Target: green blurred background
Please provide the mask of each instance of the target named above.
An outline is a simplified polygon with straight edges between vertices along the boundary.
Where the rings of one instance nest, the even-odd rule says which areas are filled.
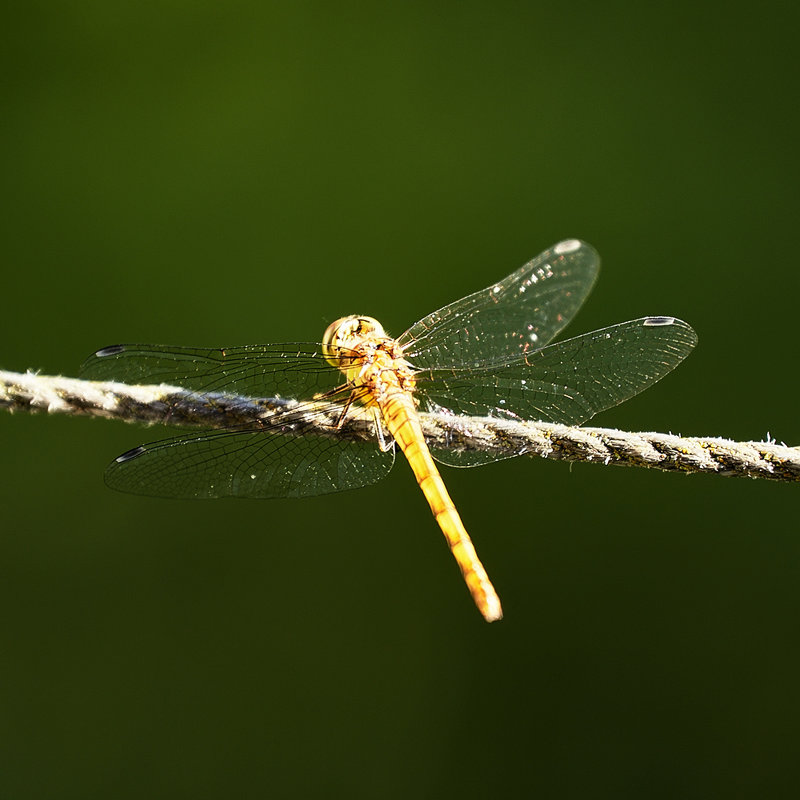
[[[449,3],[27,2],[6,13],[2,36],[1,368],[75,375],[82,358],[100,346],[128,341],[215,345],[316,339],[332,319],[351,311],[374,314],[395,334],[432,309],[488,284],[563,237],[586,238],[605,258],[600,282],[569,332],[574,334],[646,314],[678,315],[696,326],[701,344],[685,364],[652,390],[594,420],[605,426],[800,443],[797,408],[798,188],[797,17],[785,4]],[[102,482],[102,469],[115,455],[163,432],[96,420],[1,415],[0,460],[0,798],[285,797],[794,797],[800,772],[800,546],[797,486],[520,459],[444,476],[504,601],[506,620],[487,626],[477,613],[405,463],[374,488],[299,502],[171,502],[114,494]]]

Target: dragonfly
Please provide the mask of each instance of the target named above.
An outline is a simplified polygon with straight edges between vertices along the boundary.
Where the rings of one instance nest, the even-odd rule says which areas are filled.
[[[436,463],[467,468],[518,455],[517,451],[487,453],[478,447],[456,449],[425,441],[419,411],[448,415],[548,422],[577,425],[641,392],[675,368],[696,345],[697,336],[689,324],[668,315],[643,317],[550,344],[575,315],[596,281],[601,259],[588,243],[571,238],[556,244],[502,280],[423,317],[398,338],[391,338],[375,318],[354,315],[335,320],[318,343],[263,344],[210,349],[156,345],[115,345],[98,350],[82,366],[82,377],[131,383],[163,383],[182,387],[195,404],[250,402],[252,398],[275,398],[284,408],[223,429],[200,431],[139,446],[117,457],[106,470],[106,484],[115,489],[139,494],[177,498],[274,498],[305,497],[367,486],[386,476],[393,465],[396,447],[402,450],[459,567],[474,603],[488,622],[502,618],[502,605],[441,477]],[[372,435],[362,438],[344,435],[348,420],[370,418]]]

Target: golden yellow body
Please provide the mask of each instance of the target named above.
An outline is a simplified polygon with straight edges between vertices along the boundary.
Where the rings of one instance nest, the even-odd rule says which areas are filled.
[[[378,321],[370,317],[349,316],[338,320],[327,328],[323,341],[323,353],[330,363],[342,371],[352,389],[351,400],[378,409],[384,426],[403,451],[457,562],[474,601],[486,620],[491,622],[503,618],[500,601],[444,484],[425,441],[417,414],[414,394],[415,381],[411,367],[403,358],[402,349],[397,341],[388,337]]]

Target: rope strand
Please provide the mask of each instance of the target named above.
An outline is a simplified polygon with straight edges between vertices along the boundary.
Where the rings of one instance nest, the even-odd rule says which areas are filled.
[[[708,473],[793,482],[800,481],[800,448],[769,442],[738,442],[716,437],[686,437],[660,433],[639,433],[591,427],[572,427],[550,423],[513,421],[490,418],[419,413],[424,434],[431,447],[469,451],[477,450],[504,458],[509,452],[558,460],[641,467],[689,473]],[[249,398],[220,394],[199,395],[171,385],[131,385],[114,382],[99,382],[0,370],[0,407],[11,411],[93,416],[147,424],[165,424],[202,428],[221,428],[254,424],[276,418],[298,406],[298,401],[279,398]],[[335,420],[313,413],[313,405],[304,404],[308,409],[308,424],[316,435],[375,439],[373,421],[369,415],[353,414],[342,427],[335,429]]]

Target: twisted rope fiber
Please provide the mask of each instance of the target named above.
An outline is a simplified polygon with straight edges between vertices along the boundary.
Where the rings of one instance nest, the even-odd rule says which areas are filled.
[[[431,446],[457,450],[480,451],[505,457],[510,453],[560,460],[642,467],[689,473],[708,473],[793,482],[800,481],[800,448],[769,442],[738,442],[716,437],[684,437],[670,434],[629,432],[612,429],[424,413],[419,415],[423,430]],[[283,398],[249,398],[220,394],[198,395],[172,385],[131,385],[114,382],[98,382],[0,370],[0,407],[15,411],[102,417],[146,424],[164,424],[199,428],[256,427],[268,420],[271,425],[280,421],[282,414],[297,419],[297,401]],[[353,413],[342,428],[334,429],[335,419],[315,413],[313,405],[304,404],[303,434],[375,440],[374,425],[369,415]]]

